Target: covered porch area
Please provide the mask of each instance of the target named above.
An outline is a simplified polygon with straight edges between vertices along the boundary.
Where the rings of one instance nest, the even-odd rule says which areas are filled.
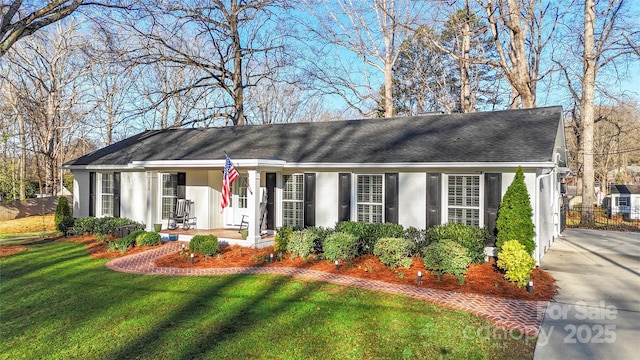
[[[248,247],[263,247],[273,245],[275,240],[275,235],[271,234],[262,234],[260,237],[260,241],[257,245],[255,241],[251,241],[247,239],[242,239],[242,236],[238,229],[223,228],[209,229],[195,229],[193,228],[186,230],[182,228],[171,229],[163,228],[159,233],[161,236],[163,242],[169,241],[169,235],[177,235],[177,241],[189,241],[196,235],[213,235],[217,237],[220,244],[223,245],[238,245]]]

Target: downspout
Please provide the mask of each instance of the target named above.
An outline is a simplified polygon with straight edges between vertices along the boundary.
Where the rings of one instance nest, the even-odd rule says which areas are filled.
[[[535,224],[535,244],[536,246],[534,251],[535,255],[536,265],[540,265],[541,256],[540,251],[540,229],[539,225],[540,217],[539,213],[540,209],[540,196],[541,198],[540,189],[540,182],[542,178],[547,177],[554,174],[554,169],[549,169],[549,172],[545,174],[541,174],[536,177],[535,186],[536,186],[535,191],[536,191],[535,202],[534,218]]]

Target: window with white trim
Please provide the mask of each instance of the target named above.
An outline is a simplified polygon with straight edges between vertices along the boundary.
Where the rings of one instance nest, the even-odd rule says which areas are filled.
[[[174,173],[172,174],[168,173],[164,173],[162,176],[162,194],[161,203],[162,219],[169,219],[174,216],[175,206],[177,199],[178,175]]]
[[[619,196],[621,197],[616,197],[616,206],[629,206],[629,197],[625,197]]]
[[[283,175],[283,209],[282,218],[283,226],[296,227],[302,228],[304,224],[303,212],[304,202],[303,204],[304,196],[304,183],[303,174]]]
[[[377,223],[381,223],[384,221],[383,216],[383,175],[357,175],[356,188],[356,198],[357,222]]]
[[[447,192],[447,221],[480,227],[481,201],[481,184],[479,175],[448,175]]]
[[[248,180],[246,175],[239,174],[239,178],[234,181],[233,186],[233,193],[237,199],[237,207],[243,209],[248,207],[247,189]]]
[[[114,204],[114,173],[101,173],[101,202],[102,216],[113,216]]]

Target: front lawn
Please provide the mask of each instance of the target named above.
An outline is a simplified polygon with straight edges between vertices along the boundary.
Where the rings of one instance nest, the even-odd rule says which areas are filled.
[[[535,339],[497,328],[490,322],[464,312],[444,308],[413,298],[285,277],[264,275],[243,275],[208,277],[177,277],[136,275],[115,272],[104,267],[106,259],[91,259],[84,244],[57,241],[22,244],[30,250],[0,259],[0,358],[120,359],[125,358],[158,359],[240,359],[249,358],[290,359],[396,359],[405,358],[498,359],[532,358]]]

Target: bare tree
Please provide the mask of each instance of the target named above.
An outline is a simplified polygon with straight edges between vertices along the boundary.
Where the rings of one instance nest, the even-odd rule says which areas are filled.
[[[198,118],[182,119],[175,126],[202,123],[214,119],[223,119],[236,125],[245,125],[245,90],[264,79],[270,79],[278,68],[286,65],[287,60],[284,54],[287,30],[277,18],[278,12],[286,4],[281,0],[228,0],[195,0],[190,2],[174,1],[146,1],[142,18],[130,18],[128,26],[138,35],[140,46],[129,54],[136,65],[159,65],[161,69],[179,69],[189,76],[184,83],[153,94],[152,108],[166,106],[167,101],[189,95],[192,101],[202,107],[193,110],[203,115]]]
[[[21,109],[15,109],[16,114],[24,114],[26,132],[30,135],[34,153],[40,155],[35,158],[37,163],[42,162],[41,174],[44,181],[43,186],[47,194],[53,195],[58,185],[58,168],[64,159],[64,145],[69,139],[72,128],[91,110],[85,100],[88,65],[82,55],[81,47],[87,43],[87,39],[79,36],[76,28],[77,24],[67,27],[59,25],[53,31],[41,32],[32,36],[29,42],[17,44],[8,59],[8,63],[17,70],[12,73],[16,76],[8,78],[21,101]]]
[[[393,117],[393,69],[400,52],[400,46],[419,22],[425,2],[412,0],[377,0],[357,1],[353,0],[331,1],[307,1],[307,11],[316,19],[314,23],[307,23],[314,38],[309,40],[314,58],[308,75],[326,86],[324,93],[338,96],[351,107],[358,110],[363,116],[370,116],[382,109],[385,117]]]
[[[559,8],[549,0],[477,0],[478,4],[484,9],[495,48],[498,55],[498,60],[486,59],[486,63],[499,70],[511,85],[512,91],[511,107],[516,108],[520,107],[531,108],[536,106],[537,82],[550,73],[551,69],[541,70],[541,66],[545,48],[553,38],[559,16]]]
[[[15,0],[17,1],[7,2],[3,1],[0,9],[2,17],[0,24],[0,57],[4,56],[8,49],[14,45],[20,39],[30,35],[42,28],[67,17],[75,11],[84,1],[82,0],[58,0],[50,1],[43,5],[41,3],[37,5],[30,1],[23,5],[23,0]]]
[[[640,39],[639,25],[630,18],[634,17],[629,12],[628,0],[605,0],[601,1],[587,0],[583,2],[572,3],[573,8],[582,10],[582,17],[575,19],[568,16],[564,38],[576,40],[563,42],[563,44],[577,44],[561,48],[560,52],[568,57],[553,59],[560,68],[567,88],[575,104],[579,104],[579,111],[576,115],[579,122],[576,127],[579,132],[577,139],[580,151],[581,169],[580,173],[583,202],[587,206],[595,203],[595,182],[594,158],[595,154],[594,141],[596,117],[596,97],[602,102],[621,96],[612,91],[603,75],[608,75],[618,80],[626,71],[625,67],[631,56],[636,56]],[[583,68],[578,68],[575,59],[579,59]],[[583,27],[575,29],[575,23],[581,23]],[[631,38],[634,42],[630,43]]]
[[[269,81],[263,81],[256,86],[251,88],[247,94],[247,122],[254,124],[269,124],[303,122],[312,122],[317,120],[324,112],[319,99],[312,94],[291,84],[281,84]]]

